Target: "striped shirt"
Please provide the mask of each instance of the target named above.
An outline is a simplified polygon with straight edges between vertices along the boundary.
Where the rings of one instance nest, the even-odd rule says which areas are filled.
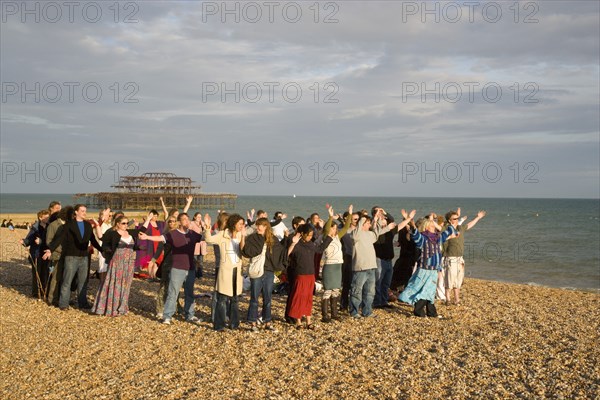
[[[453,226],[449,225],[447,229],[438,236],[439,238],[437,243],[432,243],[428,236],[422,234],[417,230],[411,233],[411,237],[417,247],[423,250],[422,254],[417,263],[418,268],[429,270],[436,270],[441,271],[442,269],[441,263],[442,255],[440,246],[447,240],[449,236],[456,233],[456,232]],[[426,251],[425,246],[430,246],[431,251]]]

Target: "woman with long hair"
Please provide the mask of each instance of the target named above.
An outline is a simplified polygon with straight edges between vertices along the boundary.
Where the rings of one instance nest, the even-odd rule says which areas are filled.
[[[129,219],[123,215],[116,218],[114,226],[102,236],[102,252],[108,265],[106,277],[99,287],[92,312],[101,315],[115,316],[124,315],[129,311],[128,300],[133,276],[136,257],[135,251],[137,247],[139,233],[145,231],[150,223],[152,217],[149,213],[143,228],[127,229]]]
[[[323,293],[321,302],[322,322],[330,322],[331,319],[340,320],[338,313],[340,296],[341,297],[343,253],[341,239],[346,233],[350,227],[352,220],[353,205],[349,205],[348,212],[343,226],[339,231],[337,223],[334,223],[334,212],[333,207],[328,207],[329,218],[324,227],[324,235],[332,238],[331,242],[324,252],[322,258],[324,262],[322,273]]]
[[[274,331],[275,329],[272,324],[271,305],[272,294],[274,283],[274,273],[283,269],[284,254],[285,256],[284,248],[272,231],[270,223],[267,218],[259,218],[255,224],[255,232],[247,236],[245,245],[242,254],[250,259],[249,273],[251,286],[251,296],[248,311],[247,321],[251,324],[251,330],[254,332],[258,331],[257,321],[258,317],[258,299],[261,294],[263,299],[262,316],[263,323],[266,330]]]
[[[215,244],[219,246],[220,258],[219,268],[216,281],[216,298],[217,302],[213,322],[215,331],[224,331],[226,324],[226,318],[229,318],[229,327],[236,330],[239,326],[239,312],[238,297],[242,292],[243,284],[243,280],[241,272],[242,266],[242,251],[245,245],[245,220],[238,214],[233,214],[228,217],[225,229],[213,235],[207,234],[210,232],[211,220],[208,214],[204,217],[204,228],[207,233],[205,239],[208,244]]]

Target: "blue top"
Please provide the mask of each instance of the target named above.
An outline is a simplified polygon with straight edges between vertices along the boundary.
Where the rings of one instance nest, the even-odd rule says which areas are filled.
[[[77,224],[82,238],[84,235],[84,222],[82,221],[77,221]]]
[[[442,256],[440,247],[451,235],[457,233],[451,224],[445,231],[438,235],[426,235],[421,233],[417,230],[411,233],[411,237],[417,248],[423,249],[422,254],[418,261],[418,268],[429,270],[436,270],[441,271],[441,260]]]

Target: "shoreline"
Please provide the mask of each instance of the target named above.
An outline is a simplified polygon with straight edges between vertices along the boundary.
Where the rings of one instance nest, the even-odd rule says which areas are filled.
[[[559,289],[569,291],[576,291],[596,294],[600,294],[600,287],[596,288],[591,287],[583,288],[554,285],[556,286],[542,284],[535,282],[521,282],[506,280],[501,278],[493,279],[478,277],[473,277],[469,276],[470,279],[476,279],[486,281],[501,283],[524,285],[526,286]],[[18,223],[23,223],[29,221],[32,217],[33,220],[37,219],[36,214],[26,213],[20,213],[18,214],[12,214],[13,222]],[[15,232],[23,232],[23,238],[26,234],[27,230],[23,229],[15,229]],[[141,219],[146,214],[134,214],[134,217]],[[0,214],[0,220],[5,219],[7,214]],[[8,228],[0,228],[0,230],[8,230]]]

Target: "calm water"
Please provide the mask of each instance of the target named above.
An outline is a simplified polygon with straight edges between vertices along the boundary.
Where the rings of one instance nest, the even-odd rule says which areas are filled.
[[[239,196],[236,211],[245,216],[246,211],[252,208],[266,210],[271,217],[275,211],[282,211],[288,214],[288,227],[293,215],[309,216],[314,211],[327,216],[325,205],[330,202],[338,212],[343,212],[351,203],[356,210],[379,205],[395,217],[400,218],[400,209],[417,209],[417,215],[421,216],[431,211],[443,213],[460,206],[464,215],[474,218],[479,210],[486,210],[488,215],[467,233],[465,254],[467,275],[476,278],[557,287],[600,291],[600,200],[584,199],[498,199],[448,198],[444,199],[426,198],[327,197],[295,197]],[[51,200],[58,200],[65,204],[72,203],[71,195],[21,194],[0,194],[0,213],[15,213],[34,212],[46,207]],[[211,209],[210,214],[214,217],[216,212]]]

